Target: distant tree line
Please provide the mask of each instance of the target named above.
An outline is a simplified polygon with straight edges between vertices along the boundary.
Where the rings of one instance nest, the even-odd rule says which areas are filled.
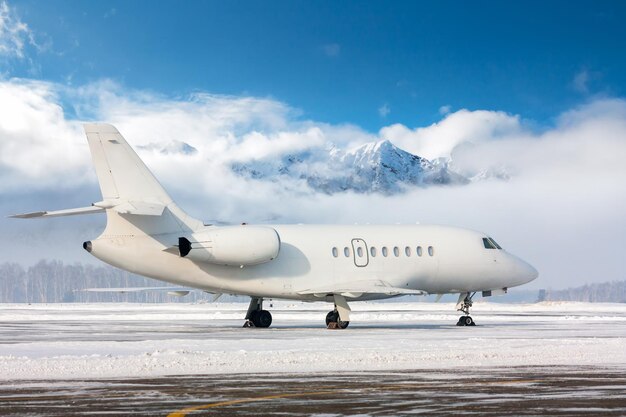
[[[36,264],[26,268],[16,263],[0,263],[0,303],[44,303],[67,302],[131,302],[146,303],[211,301],[212,295],[196,290],[183,297],[168,295],[166,291],[149,291],[125,293],[105,292],[83,292],[79,290],[90,288],[162,287],[170,286],[170,284],[136,275],[107,265],[86,265],[78,263],[67,265],[62,262],[42,260]],[[569,301],[626,303],[626,280],[601,283],[589,284],[583,286],[561,290],[540,290],[538,301]],[[248,297],[239,297],[224,295],[219,301],[247,301]]]
[[[626,303],[626,281],[613,281],[611,282],[588,284],[578,287],[570,288],[562,290],[547,290],[540,292],[539,301],[569,301],[592,302],[603,302]]]
[[[36,264],[26,268],[16,263],[6,263],[0,264],[0,303],[44,303],[67,302],[132,302],[149,303],[172,302],[194,302],[204,300],[210,301],[212,296],[201,291],[194,291],[183,297],[168,295],[166,291],[150,291],[127,293],[101,292],[82,292],[77,290],[89,288],[157,287],[165,287],[171,284],[143,277],[106,265],[97,266],[80,264],[67,265],[62,262],[42,260]],[[228,296],[224,296],[219,300],[241,301]]]

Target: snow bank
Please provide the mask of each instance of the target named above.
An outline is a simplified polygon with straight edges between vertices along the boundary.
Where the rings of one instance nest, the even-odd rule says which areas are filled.
[[[0,305],[0,380],[128,377],[249,372],[296,372],[390,370],[489,366],[562,365],[609,365],[626,363],[626,304],[544,303],[528,305],[475,304],[473,315],[479,326],[466,328],[454,326],[458,317],[452,304],[410,303],[354,303],[352,322],[347,330],[326,330],[322,324],[329,305],[274,302],[271,309],[275,321],[271,329],[240,329],[247,304],[150,305],[122,304]]]

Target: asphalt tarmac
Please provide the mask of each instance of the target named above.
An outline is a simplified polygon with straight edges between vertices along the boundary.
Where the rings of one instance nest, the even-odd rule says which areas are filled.
[[[468,366],[454,370],[424,370],[400,372],[348,372],[293,374],[244,374],[166,377],[137,379],[92,379],[33,381],[5,381],[0,387],[0,416],[116,416],[120,415],[181,417],[186,416],[261,416],[270,415],[293,416],[339,416],[470,415],[493,416],[511,415],[524,416],[626,416],[626,367],[523,367],[488,369]]]

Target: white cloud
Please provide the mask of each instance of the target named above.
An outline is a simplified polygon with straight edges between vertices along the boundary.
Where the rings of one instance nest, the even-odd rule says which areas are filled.
[[[386,103],[385,103],[380,107],[378,108],[378,112],[381,117],[386,118],[387,116],[391,111],[391,110],[388,104]]]
[[[3,206],[21,201],[20,209],[33,210],[62,207],[63,200],[52,195],[97,189],[86,142],[78,120],[68,117],[60,103],[72,103],[78,118],[114,123],[173,195],[190,213],[205,220],[220,218],[235,221],[275,221],[323,223],[376,223],[415,222],[452,224],[482,230],[493,235],[502,245],[536,265],[542,274],[535,286],[563,287],[587,282],[626,278],[623,250],[626,245],[626,120],[626,101],[622,99],[596,100],[561,114],[554,125],[538,131],[528,128],[519,116],[496,111],[457,110],[431,126],[412,128],[398,124],[384,127],[377,136],[353,125],[336,125],[299,120],[299,113],[285,104],[269,99],[198,94],[180,100],[149,92],[126,90],[110,80],[74,88],[27,80],[0,81],[0,194]],[[313,192],[305,186],[287,188],[281,184],[247,180],[233,175],[228,167],[234,161],[323,148],[331,142],[347,148],[385,137],[404,149],[431,158],[453,155],[455,167],[470,172],[495,166],[505,166],[513,177],[508,181],[486,181],[465,186],[420,189],[398,196],[339,194],[329,196]],[[163,154],[154,148],[137,149],[142,145],[170,146],[176,141],[185,142],[199,150],[194,153]],[[48,228],[43,221],[32,227]],[[86,205],[93,195],[84,195]]]
[[[446,115],[450,113],[451,111],[451,106],[449,105],[444,105],[439,108],[439,114],[442,115]]]
[[[88,161],[89,153],[81,131],[81,127],[77,122],[66,120],[55,91],[50,84],[34,81],[0,82],[0,150],[0,190],[11,190],[44,188],[53,184],[68,187],[76,186],[93,177]]]
[[[411,129],[401,124],[396,124],[382,128],[380,132],[380,136],[389,140],[404,149],[415,154],[431,159],[450,156],[455,147],[463,143],[475,143],[485,141],[491,141],[495,139],[518,134],[522,130],[519,117],[496,111],[471,111],[463,109],[456,112],[446,115],[444,119],[427,127],[420,127]]]
[[[32,32],[26,23],[22,22],[15,14],[6,1],[0,2],[0,56],[23,59],[25,45],[30,44],[36,46]]]

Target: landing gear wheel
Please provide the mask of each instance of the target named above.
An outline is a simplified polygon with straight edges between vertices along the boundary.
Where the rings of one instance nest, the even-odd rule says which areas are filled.
[[[327,327],[330,323],[337,323],[339,320],[339,315],[337,311],[331,311],[327,314],[326,319],[326,323]]]
[[[251,320],[255,327],[264,328],[269,328],[272,322],[272,317],[270,312],[266,310],[256,310],[258,311],[253,311],[251,316]]]
[[[457,326],[475,326],[475,322],[473,320],[470,316],[461,316],[458,321],[457,324]]]
[[[472,293],[467,292],[459,294],[459,300],[457,303],[457,310],[463,312],[465,315],[460,317],[457,323],[457,326],[475,326],[475,322],[473,320],[470,316],[470,308],[473,304],[472,299],[476,292]]]
[[[349,321],[341,321],[339,318],[339,313],[336,311],[331,311],[327,314],[326,319],[326,324],[328,328],[335,328],[344,329],[348,327],[349,323]]]
[[[262,306],[263,304],[263,298],[259,297],[251,297],[250,303],[245,318],[246,320],[243,326],[244,328],[257,327],[262,328],[266,328],[270,326],[272,322],[272,317],[270,311],[263,310]]]

